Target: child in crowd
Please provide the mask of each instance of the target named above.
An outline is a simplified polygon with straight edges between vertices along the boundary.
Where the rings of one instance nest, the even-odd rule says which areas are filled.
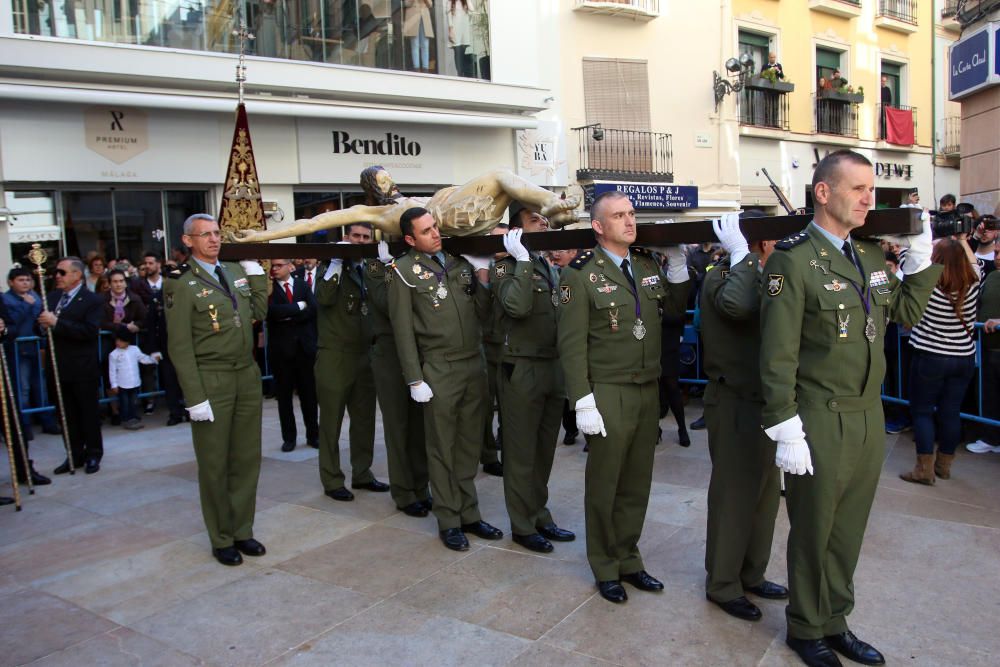
[[[109,369],[110,393],[118,396],[120,414],[123,426],[130,431],[144,428],[137,415],[137,399],[141,382],[139,364],[156,364],[162,357],[158,352],[150,356],[143,353],[138,348],[130,343],[135,336],[124,324],[115,329],[116,349],[109,354]]]

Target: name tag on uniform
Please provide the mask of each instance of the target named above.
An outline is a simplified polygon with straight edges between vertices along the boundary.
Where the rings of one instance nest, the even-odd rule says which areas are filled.
[[[889,280],[885,271],[883,270],[871,272],[870,276],[869,283],[871,287],[875,287],[888,284]]]
[[[646,286],[651,286],[659,283],[661,278],[657,275],[652,275],[646,277],[641,280],[641,286],[645,287]]]

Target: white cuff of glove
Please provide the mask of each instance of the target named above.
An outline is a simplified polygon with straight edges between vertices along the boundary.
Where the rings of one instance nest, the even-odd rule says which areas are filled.
[[[802,475],[808,472],[811,476],[814,472],[809,446],[803,438],[793,440],[778,440],[775,457],[775,465],[786,473],[794,475]]]
[[[503,243],[506,250],[517,262],[530,260],[530,256],[528,251],[521,241],[521,237],[523,233],[522,229],[516,228],[509,231],[503,238]]]
[[[739,248],[735,248],[730,254],[730,267],[734,268],[747,257],[750,253],[748,245],[745,245]]]
[[[384,240],[378,242],[377,248],[378,250],[378,259],[384,264],[388,265],[394,261],[394,256],[390,253],[388,243]]]
[[[323,277],[324,282],[331,280],[334,275],[340,275],[342,271],[343,261],[344,260],[335,258],[331,260]]]
[[[205,400],[199,404],[186,408],[192,421],[207,421],[214,422],[214,415],[209,400]]]
[[[478,256],[463,254],[462,257],[468,261],[472,265],[475,270],[489,269],[491,258],[488,256]]]
[[[266,275],[262,267],[258,262],[251,260],[240,260],[240,264],[247,276],[251,276]]]
[[[804,439],[805,435],[802,422],[799,416],[795,416],[764,430],[765,434],[774,441]]]
[[[307,303],[304,301],[299,301],[297,302],[296,302],[300,311],[304,311],[307,307]]]
[[[602,417],[596,406],[596,402],[593,393],[583,397],[577,401],[575,407],[577,426],[585,435],[595,435],[599,434],[606,437],[607,433]]]
[[[664,249],[664,254],[667,260],[667,266],[666,275],[669,283],[677,284],[687,282],[690,278],[687,266],[687,261],[683,249],[679,246],[671,246]]]
[[[422,403],[428,402],[433,398],[434,394],[429,385],[425,382],[419,382],[409,386],[409,389],[411,397],[415,402]]]

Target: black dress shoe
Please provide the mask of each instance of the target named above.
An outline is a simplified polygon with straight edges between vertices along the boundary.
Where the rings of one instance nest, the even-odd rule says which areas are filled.
[[[34,469],[33,462],[29,462],[30,478],[33,486],[42,486],[51,484],[51,480]],[[27,478],[23,471],[18,471],[17,479],[20,484],[26,484]]]
[[[679,446],[687,448],[691,446],[691,441],[689,436],[686,430],[678,432],[678,442]]]
[[[537,528],[538,531],[541,535],[549,540],[555,541],[566,542],[574,541],[576,536],[573,532],[560,528],[554,522]]]
[[[762,618],[762,614],[761,610],[744,596],[742,596],[726,602],[719,602],[707,596],[709,600],[717,605],[725,612],[739,619],[750,621],[758,621]]]
[[[318,440],[307,440],[307,446],[318,450],[319,446]]]
[[[554,548],[551,542],[541,535],[537,533],[525,535],[520,535],[512,533],[512,540],[516,543],[529,550],[541,553],[548,553],[552,552]]]
[[[182,416],[176,415],[171,415],[168,419],[166,423],[167,427],[172,426],[183,423],[184,419]]]
[[[352,483],[352,489],[363,489],[375,492],[387,492],[391,489],[389,485],[373,478],[370,482],[359,484]]]
[[[500,540],[503,536],[503,532],[484,521],[480,520],[475,522],[467,524],[462,524],[461,529],[462,532],[471,533],[481,538],[489,540]]]
[[[444,545],[451,550],[460,551],[465,551],[469,549],[469,542],[460,528],[450,528],[439,532],[440,538]]]
[[[291,442],[285,441],[281,446],[281,452],[290,452],[294,450],[296,446],[296,442]]]
[[[496,462],[487,463],[482,465],[483,472],[493,476],[502,477],[503,475],[503,470],[502,463]]]
[[[412,517],[426,517],[428,514],[428,510],[424,504],[418,501],[407,505],[404,507],[398,508],[405,514]]]
[[[885,658],[881,653],[869,644],[857,638],[852,631],[848,630],[842,633],[823,638],[830,647],[855,662],[867,665],[885,665]]]
[[[842,663],[824,639],[798,639],[787,636],[786,643],[802,660],[808,667],[841,667]]]
[[[692,430],[704,430],[706,427],[704,416],[702,416],[690,424],[689,427]]]
[[[325,491],[325,495],[337,501],[351,501],[354,499],[354,495],[345,487],[341,487],[337,489]]]
[[[90,459],[86,462],[85,469],[85,474],[94,474],[100,470],[100,465],[98,459]]]
[[[234,547],[241,553],[248,556],[255,557],[266,555],[266,550],[263,544],[252,538],[244,540],[234,540]]]
[[[57,435],[62,435],[62,428],[58,426],[44,427],[42,429],[43,434]]]
[[[597,582],[598,589],[601,596],[608,601],[615,603],[623,603],[627,601],[628,597],[624,588],[618,580],[611,580],[607,581],[601,581]]]
[[[229,566],[236,566],[242,564],[243,560],[241,554],[234,545],[229,547],[219,548],[213,549],[213,555],[219,563]]]
[[[54,469],[53,474],[58,475],[65,474],[70,472],[70,465],[68,459],[61,464],[56,468]]]
[[[425,506],[428,511],[431,511],[433,507],[433,498],[429,497],[428,498],[421,501],[418,502],[420,502]]]
[[[575,430],[566,432],[563,441],[563,445],[571,445],[575,444],[577,435],[579,434],[578,430]]]
[[[7,505],[12,504],[15,502],[13,498],[0,496],[0,506],[4,506]]]
[[[663,583],[651,576],[643,569],[638,572],[621,575],[621,580],[627,582],[641,590],[653,592],[663,591],[664,587]]]
[[[789,595],[788,589],[781,585],[765,580],[759,585],[744,589],[748,592],[756,596],[768,599],[779,600],[783,600],[788,599]]]

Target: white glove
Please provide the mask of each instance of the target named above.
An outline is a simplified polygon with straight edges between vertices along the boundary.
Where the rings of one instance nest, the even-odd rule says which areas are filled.
[[[461,255],[470,263],[476,271],[484,269],[487,270],[490,268],[491,257],[487,256]]]
[[[787,420],[765,430],[765,434],[777,443],[775,465],[789,474],[799,475],[807,473],[814,474],[809,447],[806,441],[801,420],[797,414]]]
[[[713,229],[723,248],[730,256],[730,266],[734,267],[742,261],[749,253],[748,243],[740,229],[739,213],[725,213],[721,219],[712,220]]]
[[[298,307],[300,311],[304,311],[307,307],[307,303],[304,301],[300,301],[296,302]]]
[[[214,422],[214,416],[208,399],[196,405],[186,408],[188,412],[191,421],[207,421]]]
[[[523,229],[519,228],[515,228],[510,230],[507,234],[503,236],[503,244],[508,253],[517,261],[528,261],[530,258],[529,252],[521,242],[521,237],[523,233]]]
[[[382,263],[388,265],[394,261],[394,256],[390,253],[388,243],[382,240],[377,243],[378,258]]]
[[[253,260],[241,260],[239,263],[244,270],[247,276],[266,275],[261,265],[257,262]]]
[[[929,212],[925,208],[921,216],[922,229],[920,234],[900,236],[882,236],[881,238],[906,250],[905,255],[902,260],[900,268],[904,275],[916,274],[931,265],[930,257],[932,252],[933,240],[931,229]]]
[[[575,405],[576,419],[577,426],[581,432],[587,435],[595,435],[599,433],[603,436],[607,437],[607,434],[602,417],[597,408],[595,398],[593,392],[578,400]]]
[[[413,400],[419,403],[424,403],[428,402],[433,398],[434,394],[429,385],[425,382],[420,382],[409,386],[410,394]]]
[[[163,359],[163,357],[162,353],[158,352],[154,352],[149,355],[152,359],[158,363]]]
[[[323,277],[323,281],[330,281],[334,275],[338,276],[342,273],[343,259],[335,258],[331,260]]]
[[[687,267],[686,257],[683,246],[679,245],[674,245],[663,248],[663,253],[667,260],[667,278],[668,282],[676,284],[687,282],[690,278]]]

